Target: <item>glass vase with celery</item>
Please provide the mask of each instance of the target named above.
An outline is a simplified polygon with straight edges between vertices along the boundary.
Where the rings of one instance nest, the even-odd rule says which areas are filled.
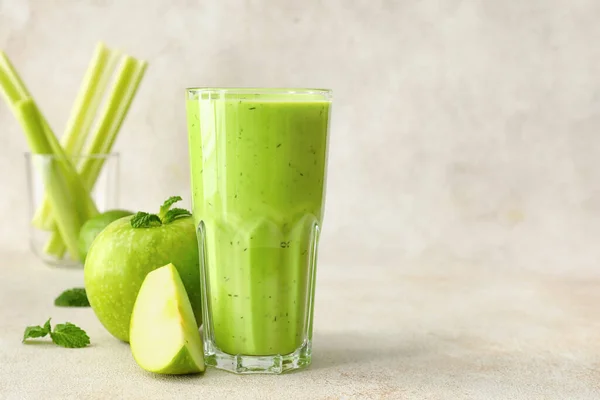
[[[42,179],[45,192],[31,221],[33,228],[49,232],[49,238],[44,247],[44,254],[60,264],[61,259],[68,263],[81,261],[78,249],[78,240],[80,229],[85,222],[100,212],[91,194],[97,182],[107,158],[93,155],[105,155],[111,153],[114,143],[147,67],[146,62],[107,47],[102,43],[98,43],[75,101],[63,135],[60,142],[7,55],[0,50],[0,91],[21,127],[31,151],[37,161],[32,163],[37,173]]]

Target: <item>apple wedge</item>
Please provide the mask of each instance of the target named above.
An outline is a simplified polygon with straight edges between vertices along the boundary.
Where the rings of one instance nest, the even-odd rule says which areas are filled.
[[[188,296],[177,270],[172,263],[148,273],[143,282],[133,308],[130,327],[130,343],[133,356],[138,365],[147,371],[160,374],[189,374],[203,372],[205,368],[202,341]]]

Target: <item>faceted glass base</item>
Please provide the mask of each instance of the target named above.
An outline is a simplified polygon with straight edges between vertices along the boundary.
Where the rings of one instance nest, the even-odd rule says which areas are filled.
[[[242,354],[233,355],[222,352],[212,343],[205,343],[205,365],[220,369],[238,374],[280,374],[306,367],[311,364],[311,342],[307,340],[299,349],[292,353],[285,355],[256,356],[240,355]]]

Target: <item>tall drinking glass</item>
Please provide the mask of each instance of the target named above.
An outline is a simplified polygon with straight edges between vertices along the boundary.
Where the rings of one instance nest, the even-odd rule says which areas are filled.
[[[252,89],[190,88],[186,100],[193,199],[193,213],[198,229],[203,296],[204,348],[207,365],[238,373],[279,373],[310,365],[317,248],[323,213],[331,91],[318,89]]]

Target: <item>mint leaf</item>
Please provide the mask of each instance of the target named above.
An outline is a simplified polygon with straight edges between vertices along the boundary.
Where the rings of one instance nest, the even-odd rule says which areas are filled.
[[[191,216],[192,214],[187,210],[179,208],[175,208],[168,210],[163,219],[163,224],[167,224],[177,219]]]
[[[161,226],[162,224],[161,220],[158,215],[154,214],[150,214],[145,212],[137,212],[132,218],[130,223],[133,228],[148,228],[152,227]]]
[[[44,330],[48,333],[50,333],[51,329],[51,323],[50,325],[51,318],[50,318],[45,322],[44,326]]]
[[[28,326],[25,330],[22,341],[25,343],[26,339],[35,338],[45,337],[49,332],[48,332],[42,327],[38,325],[39,326]]]
[[[164,217],[165,219],[167,213],[172,205],[177,202],[182,201],[182,198],[179,196],[171,196],[166,200],[160,208],[160,210],[159,214],[160,218],[164,220]]]
[[[56,345],[67,348],[83,348],[90,344],[90,339],[86,332],[72,323],[67,322],[63,324],[57,324],[54,329],[50,334],[52,340]]]
[[[151,214],[144,212],[137,212],[132,218],[130,223],[133,228],[147,228],[159,226],[163,224],[169,223],[179,218],[191,216],[190,212],[186,210],[178,208],[170,209],[173,204],[182,200],[181,196],[170,196],[162,205],[158,214]]]
[[[24,343],[27,339],[44,337],[50,333],[50,319],[48,319],[43,327],[38,325],[39,326],[29,326],[25,329],[22,341]]]
[[[54,306],[65,307],[91,307],[84,288],[71,288],[73,289],[66,290],[57,297],[54,302]]]
[[[90,340],[85,331],[73,324],[68,322],[55,325],[54,329],[52,332],[49,318],[43,326],[28,326],[25,330],[23,338],[23,342],[31,338],[38,338],[47,336],[49,334],[54,343],[59,346],[69,348],[80,348],[85,347],[90,344]]]

